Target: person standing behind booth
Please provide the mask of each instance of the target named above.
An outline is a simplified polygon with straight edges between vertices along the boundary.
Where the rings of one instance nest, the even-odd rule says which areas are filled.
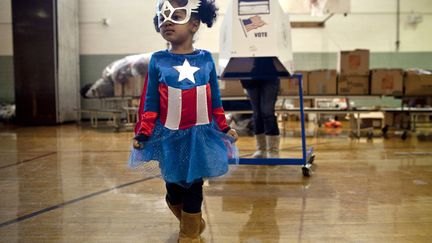
[[[279,157],[280,134],[275,113],[275,106],[279,90],[280,80],[276,69],[271,58],[256,58],[251,73],[251,79],[241,81],[243,87],[246,91],[252,106],[254,126],[254,131],[256,142],[256,151],[252,156],[255,158],[275,158]]]

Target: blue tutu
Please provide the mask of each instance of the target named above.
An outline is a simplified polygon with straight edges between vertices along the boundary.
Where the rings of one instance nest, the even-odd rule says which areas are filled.
[[[158,119],[153,134],[145,144],[143,149],[139,150],[132,148],[129,159],[129,166],[133,168],[137,168],[145,163],[153,160],[158,161],[163,179],[168,182],[184,185],[189,185],[195,181],[202,178],[215,177],[225,174],[228,170],[228,163],[238,163],[238,152],[232,137],[220,131],[213,122],[205,125],[197,125],[184,130],[171,130],[163,126]]]

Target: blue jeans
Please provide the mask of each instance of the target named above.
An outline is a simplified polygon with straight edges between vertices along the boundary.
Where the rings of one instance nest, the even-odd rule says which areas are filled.
[[[252,107],[253,111],[254,131],[256,135],[262,134],[274,136],[275,135],[279,135],[279,130],[277,122],[277,118],[275,115],[275,104],[276,102],[280,84],[280,80],[269,80],[267,81],[264,80],[260,81],[256,81],[248,82],[246,86],[244,81],[242,82],[243,86],[247,91]]]

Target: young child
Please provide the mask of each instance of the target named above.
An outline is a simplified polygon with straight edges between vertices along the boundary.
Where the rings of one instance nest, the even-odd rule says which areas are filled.
[[[203,196],[203,178],[220,176],[228,172],[228,163],[230,159],[236,159],[234,143],[238,136],[236,132],[227,125],[220,98],[215,67],[211,54],[206,50],[193,49],[193,37],[198,30],[202,21],[210,28],[215,21],[217,9],[213,0],[158,0],[157,13],[154,19],[156,29],[170,45],[170,49],[156,52],[152,55],[149,64],[147,85],[143,92],[143,111],[138,123],[129,162],[130,167],[136,167],[148,161],[155,160],[159,162],[162,176],[166,183],[166,202],[173,213],[180,221],[179,242],[200,242],[200,235],[205,226],[201,211]]]

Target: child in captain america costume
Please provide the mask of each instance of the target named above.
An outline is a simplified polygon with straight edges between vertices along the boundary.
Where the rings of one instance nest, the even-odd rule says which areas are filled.
[[[157,6],[157,13],[154,19],[155,28],[170,45],[169,49],[153,53],[150,59],[148,70],[148,75],[143,91],[140,108],[140,118],[136,126],[132,149],[129,159],[129,166],[135,167],[152,160],[158,160],[162,176],[166,183],[166,202],[173,213],[180,221],[179,242],[200,242],[200,235],[206,226],[201,213],[201,207],[203,198],[202,187],[204,178],[221,176],[227,172],[229,160],[238,159],[234,143],[237,139],[237,133],[227,125],[220,97],[215,66],[209,51],[193,49],[193,38],[199,27],[201,22],[211,27],[215,21],[217,9],[213,0],[159,0]]]

